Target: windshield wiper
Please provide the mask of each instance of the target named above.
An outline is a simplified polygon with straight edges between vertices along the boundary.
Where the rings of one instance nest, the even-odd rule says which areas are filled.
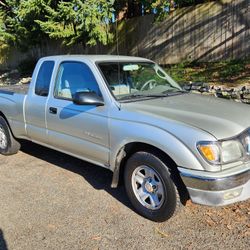
[[[120,100],[124,100],[136,98],[146,98],[153,97],[151,98],[158,97],[165,97],[169,95],[167,94],[131,94],[133,95],[124,96],[118,99]]]
[[[124,96],[120,98],[119,99],[119,100],[123,100],[137,98],[143,97],[146,95],[138,94],[133,94],[125,96]]]
[[[169,95],[168,93],[163,93],[159,94],[149,94],[143,96],[150,97],[165,97]]]
[[[121,100],[129,100],[135,98],[135,99],[138,98],[159,98],[166,97],[177,94],[184,93],[188,93],[187,91],[181,90],[177,90],[175,91],[165,91],[159,94],[133,94],[121,97],[121,98],[118,99]]]
[[[188,91],[182,90],[176,90],[174,91],[167,91],[161,92],[164,94],[171,95],[183,93],[188,93]]]

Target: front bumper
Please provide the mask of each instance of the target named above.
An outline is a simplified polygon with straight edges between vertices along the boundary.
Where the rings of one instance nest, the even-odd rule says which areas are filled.
[[[191,200],[195,203],[212,206],[220,206],[246,200],[250,198],[250,169],[243,171],[243,172],[231,175],[225,177],[207,176],[200,175],[201,172],[194,173],[194,171],[189,172],[185,170],[179,169],[181,177],[188,190]]]

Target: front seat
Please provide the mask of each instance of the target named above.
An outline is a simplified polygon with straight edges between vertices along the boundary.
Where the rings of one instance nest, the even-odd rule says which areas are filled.
[[[69,85],[70,87],[69,82],[68,80],[64,80],[64,88],[61,89],[60,94],[61,97],[72,99],[72,95]]]

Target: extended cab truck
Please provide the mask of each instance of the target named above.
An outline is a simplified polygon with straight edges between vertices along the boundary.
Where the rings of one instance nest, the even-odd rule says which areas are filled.
[[[185,190],[193,202],[213,206],[224,205],[248,199],[250,195],[250,107],[247,105],[186,92],[159,66],[153,62],[143,58],[119,56],[80,56],[53,56],[40,59],[35,68],[27,94],[8,90],[0,90],[0,153],[7,155],[16,153],[20,149],[19,139],[26,139],[71,155],[109,169],[113,172],[112,187],[117,187],[120,176],[123,177],[128,196],[135,209],[142,215],[154,221],[163,221],[171,217],[184,200]]]

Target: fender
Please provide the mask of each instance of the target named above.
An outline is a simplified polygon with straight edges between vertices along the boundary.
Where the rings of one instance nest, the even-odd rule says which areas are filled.
[[[168,132],[160,128],[151,125],[138,123],[123,122],[119,120],[113,120],[110,125],[112,126],[110,130],[112,132],[110,142],[111,142],[110,163],[110,170],[113,171],[113,178],[112,187],[115,187],[117,185],[117,181],[119,177],[120,164],[122,160],[126,154],[125,149],[128,144],[135,143],[144,143],[159,149],[168,155],[179,167],[192,169],[204,171],[204,168],[195,154],[179,139],[175,136]],[[122,133],[120,129],[122,125]]]

